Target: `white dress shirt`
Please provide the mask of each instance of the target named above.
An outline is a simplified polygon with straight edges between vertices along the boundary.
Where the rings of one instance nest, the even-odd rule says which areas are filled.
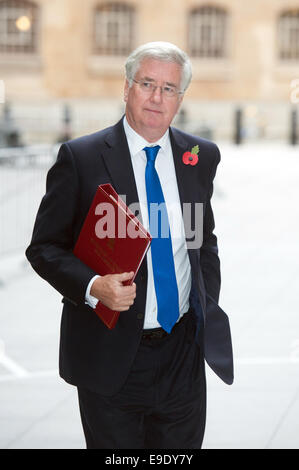
[[[149,222],[145,178],[145,170],[147,162],[147,158],[143,147],[150,146],[160,145],[160,149],[157,155],[155,163],[155,167],[158,174],[162,188],[167,209],[172,240],[172,245],[175,269],[179,295],[179,305],[180,317],[189,310],[189,296],[191,285],[191,269],[186,245],[183,221],[174,165],[171,145],[169,135],[169,129],[156,143],[149,143],[132,129],[128,123],[126,117],[124,117],[123,124],[131,156],[141,213],[142,222],[146,229],[149,230]],[[151,252],[150,248],[147,253],[147,264],[148,272],[146,306],[145,312],[144,329],[161,327],[157,319],[157,303],[154,284]],[[86,293],[86,302],[94,308],[98,300],[90,295],[90,288],[97,275],[89,283]]]

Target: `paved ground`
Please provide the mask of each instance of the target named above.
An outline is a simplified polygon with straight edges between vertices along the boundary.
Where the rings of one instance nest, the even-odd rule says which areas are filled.
[[[297,300],[299,279],[298,211],[299,149],[277,144],[265,145],[247,145],[239,149],[221,144],[222,160],[215,184],[214,207],[222,266],[223,283],[220,304],[230,316],[235,356],[235,384],[227,387],[208,369],[208,413],[204,448],[251,449],[299,448],[299,313]],[[85,448],[79,416],[75,389],[62,381],[57,374],[60,313],[61,308],[60,297],[52,288],[34,274],[20,251],[0,259],[0,448],[12,449],[31,448]]]

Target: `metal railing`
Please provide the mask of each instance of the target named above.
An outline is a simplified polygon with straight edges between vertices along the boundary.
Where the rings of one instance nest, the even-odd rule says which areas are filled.
[[[0,256],[15,252],[26,248],[30,241],[35,217],[42,197],[45,191],[46,177],[48,170],[55,161],[59,146],[59,144],[54,145],[40,145],[11,148],[4,148],[0,149]]]

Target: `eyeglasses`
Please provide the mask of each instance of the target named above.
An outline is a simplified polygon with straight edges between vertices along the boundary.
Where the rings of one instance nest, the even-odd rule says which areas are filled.
[[[156,91],[157,87],[161,89],[161,92],[165,97],[170,98],[174,97],[177,95],[183,94],[183,92],[179,91],[178,91],[176,87],[167,85],[163,86],[159,86],[151,82],[144,80],[136,81],[138,80],[133,79],[133,82],[137,83],[140,87],[143,93],[151,94]]]

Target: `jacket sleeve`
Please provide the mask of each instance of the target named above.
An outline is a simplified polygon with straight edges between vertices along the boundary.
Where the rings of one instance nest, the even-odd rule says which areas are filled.
[[[210,181],[211,181],[205,208],[203,223],[203,243],[201,247],[200,253],[201,267],[206,290],[207,294],[210,295],[218,304],[221,280],[220,271],[220,262],[218,254],[217,236],[213,233],[215,226],[214,217],[211,204],[211,200],[213,192],[213,182],[216,172],[217,166],[220,161],[220,153],[217,147],[215,145],[216,153],[210,176]]]
[[[60,148],[56,162],[49,171],[47,177],[46,192],[40,204],[35,223],[31,242],[26,251],[26,255],[34,270],[65,297],[77,304],[85,301],[85,294],[89,281],[96,273],[74,256],[73,251],[75,240],[74,229],[77,210],[79,203],[79,178],[73,154],[68,144],[63,144]]]

